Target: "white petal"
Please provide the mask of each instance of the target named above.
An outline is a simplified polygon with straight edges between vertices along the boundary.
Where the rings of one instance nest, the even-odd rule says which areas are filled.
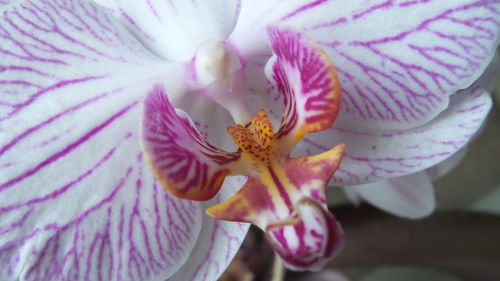
[[[3,7],[14,2],[18,0],[0,0],[0,8],[5,8]]]
[[[459,164],[466,154],[467,152],[467,146],[463,148],[457,151],[457,152],[447,159],[425,170],[429,176],[432,180],[436,179],[446,174],[452,170]]]
[[[367,201],[371,204],[385,211],[398,216],[415,219],[424,217],[430,214],[435,208],[435,199],[433,186],[428,175],[424,172],[420,172],[414,174],[372,183],[347,187],[346,189],[354,190],[361,198]]]
[[[450,95],[468,86],[479,77],[490,61],[497,45],[500,21],[500,2],[476,0],[436,1],[397,1],[377,0],[329,1],[325,0],[305,1],[262,1],[243,1],[239,20],[230,39],[247,59],[249,69],[261,63],[262,58],[271,55],[263,34],[264,26],[277,22],[290,25],[303,31],[322,45],[329,54],[337,68],[344,95],[341,114],[338,123],[358,128],[403,129],[425,124],[447,107]],[[260,78],[253,87],[261,88],[265,86]],[[251,69],[252,77],[259,77],[258,72]]]
[[[139,146],[138,134],[141,100],[153,84],[167,78],[182,82],[173,76],[181,71],[151,55],[127,30],[96,6],[82,0],[59,2],[48,0],[32,0],[9,6],[0,17],[0,280],[165,280],[186,262],[200,232],[202,211],[198,204],[173,198],[158,184],[143,161]],[[236,249],[222,248],[222,252],[232,255]]]
[[[344,193],[348,201],[346,202],[349,202],[353,204],[355,206],[359,206],[361,203],[361,199],[358,193],[357,193],[355,189],[350,189],[349,186],[347,187],[343,187],[342,190]],[[343,201],[342,203],[344,203]]]
[[[176,274],[168,279],[172,281],[191,280],[204,280],[202,281],[216,280],[223,272],[229,264],[236,253],[246,234],[249,224],[224,221],[218,220],[204,215],[202,225],[202,233],[196,243],[187,262]],[[237,177],[231,177],[227,178],[219,194],[213,199],[201,205],[205,208],[223,202],[231,196],[244,184],[246,177],[239,176]]]
[[[167,1],[161,0],[93,0],[108,8],[141,39],[141,41],[157,54],[170,60],[187,60],[192,58],[200,44],[209,40],[225,40],[232,30],[239,11],[239,2],[226,0],[198,1],[172,0]]]
[[[453,96],[449,107],[436,118],[424,126],[406,130],[379,131],[363,130],[353,127],[335,126],[328,132],[307,136],[301,144],[297,147],[296,152],[309,155],[323,151],[338,143],[346,143],[346,152],[339,168],[333,177],[333,184],[342,185],[349,185],[381,180],[418,172],[430,167],[448,158],[464,146],[481,126],[491,107],[491,96],[481,88],[475,87]]]
[[[489,65],[481,76],[476,82],[475,84],[481,85],[484,88],[490,93],[494,92],[495,87],[496,85],[500,80],[500,53],[496,51],[496,53]]]

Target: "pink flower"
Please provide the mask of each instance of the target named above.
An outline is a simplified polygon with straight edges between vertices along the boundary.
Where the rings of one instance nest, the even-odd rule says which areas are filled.
[[[311,159],[341,143],[345,144],[345,155],[330,184],[342,186],[369,184],[378,189],[355,188],[358,195],[390,211],[414,218],[429,213],[433,207],[432,185],[424,170],[446,160],[466,145],[486,117],[492,102],[487,92],[474,83],[487,66],[498,43],[500,3],[495,0],[400,0],[349,1],[329,0],[304,1],[246,0],[237,1],[125,0],[107,1],[69,0],[0,1],[0,239],[0,280],[215,280],[231,260],[245,234],[248,225],[212,219],[203,213],[207,208],[225,201],[243,186],[246,178],[228,174],[247,174],[251,183],[255,165],[221,166],[212,156],[243,158],[252,154],[244,149],[254,132],[275,133],[263,128],[271,122],[256,113],[264,107],[275,128],[291,123],[289,112],[299,112],[298,125],[308,116],[294,89],[315,84],[328,68],[328,84],[335,79],[329,66],[307,76],[300,68],[284,66],[280,54],[286,44],[277,44],[266,30],[300,38],[299,50],[310,50],[296,64],[307,63],[323,53],[319,65],[335,65],[343,95],[340,113],[332,128],[338,108],[328,108],[327,122],[296,137],[293,125],[281,144],[265,146],[270,150],[262,161],[286,158],[296,144],[291,159]],[[291,268],[303,269],[321,265],[341,248],[341,229],[327,210],[321,192],[339,162],[342,145],[329,157],[328,171],[316,174],[321,178],[313,187],[301,181],[312,167],[285,175],[288,179],[297,174],[298,186],[293,209],[255,216],[247,220],[267,230],[269,239]],[[185,137],[177,145],[196,155],[199,165],[209,165],[207,177],[219,172],[212,185],[197,185],[192,199],[212,199],[205,203],[175,198],[173,182],[190,181],[200,168],[186,174],[185,158],[176,158],[172,150],[150,146],[147,133],[157,133],[170,120],[176,121],[162,133],[181,132]],[[314,264],[296,267],[289,261],[299,257]],[[221,190],[203,194],[203,187],[216,187],[225,180]],[[154,158],[166,152],[170,165]],[[274,205],[278,197],[259,195]],[[225,128],[232,126],[236,147]],[[301,222],[309,236],[299,236]],[[236,219],[214,212],[210,214],[225,219]],[[254,120],[253,129],[245,130],[249,120]],[[269,136],[273,143],[281,138],[279,134]],[[174,165],[183,173],[168,173]],[[279,99],[296,97],[284,105]]]

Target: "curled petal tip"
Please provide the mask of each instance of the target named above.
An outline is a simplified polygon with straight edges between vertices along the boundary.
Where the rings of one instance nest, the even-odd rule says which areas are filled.
[[[338,254],[343,247],[344,243],[344,232],[335,218],[330,212],[314,199],[308,198],[303,198],[296,204],[294,213],[286,220],[269,225],[266,230],[266,237],[270,244],[280,256],[289,269],[302,271],[307,270],[316,271],[321,270],[327,262]]]

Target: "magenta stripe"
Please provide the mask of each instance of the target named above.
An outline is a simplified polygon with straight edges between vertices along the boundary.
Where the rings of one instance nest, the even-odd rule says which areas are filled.
[[[293,17],[300,13],[310,9],[313,8],[314,8],[324,3],[330,1],[328,0],[317,0],[315,1],[310,3],[302,6],[297,9],[289,14],[281,18],[283,19],[280,20],[285,20]]]
[[[5,145],[0,149],[0,156],[1,156],[20,141],[24,138],[36,131],[55,121],[61,117],[67,114],[72,113],[105,97],[110,94],[114,94],[121,91],[121,89],[117,89],[111,92],[107,92],[100,95],[87,100],[81,103],[69,108],[62,112],[51,117],[45,121],[28,129],[13,139]]]
[[[283,185],[276,174],[275,173],[271,168],[268,168],[268,169],[275,184],[279,192],[281,197],[285,202],[285,203],[288,208],[290,213],[292,213],[294,208],[294,207],[288,194],[285,187]]]
[[[29,105],[35,101],[38,97],[46,94],[51,91],[65,87],[71,85],[105,78],[105,76],[91,76],[91,77],[69,80],[65,80],[57,83],[37,92],[30,96],[28,100],[17,105],[14,110],[10,112],[5,116],[0,117],[0,121],[9,119],[25,107]]]
[[[388,8],[393,6],[394,5],[394,1],[393,0],[389,0],[385,2],[371,7],[366,10],[359,13],[353,15],[353,19],[357,19],[362,17],[375,11],[375,10]]]
[[[65,156],[77,148],[81,145],[89,140],[117,119],[122,116],[137,105],[140,101],[135,101],[117,113],[100,125],[94,128],[81,138],[75,142],[71,144],[62,150],[56,153],[32,169],[25,172],[19,176],[8,181],[0,185],[0,191],[11,187],[36,173],[40,170],[54,162],[60,158]]]
[[[73,186],[79,183],[86,178],[93,174],[95,170],[99,168],[103,164],[109,160],[114,153],[117,147],[113,147],[99,162],[91,168],[86,171],[75,179],[70,182],[62,187],[42,197],[32,199],[26,202],[18,204],[7,206],[0,208],[0,214],[24,207],[33,205],[38,204],[57,197],[64,193],[68,190]]]

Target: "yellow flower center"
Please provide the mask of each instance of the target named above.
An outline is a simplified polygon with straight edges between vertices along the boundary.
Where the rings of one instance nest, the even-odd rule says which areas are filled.
[[[250,156],[253,161],[258,163],[262,163],[266,166],[270,166],[271,160],[275,154],[274,136],[274,132],[272,124],[268,117],[265,110],[261,109],[251,120],[248,124],[244,126],[239,124],[235,126],[228,127],[228,132],[232,137],[237,146],[245,153]]]

